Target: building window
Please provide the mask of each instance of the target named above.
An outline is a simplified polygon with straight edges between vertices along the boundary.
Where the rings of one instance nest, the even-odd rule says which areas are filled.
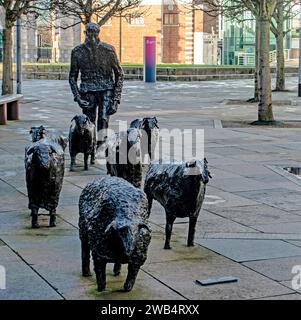
[[[165,13],[164,16],[164,25],[178,25],[179,22],[178,15],[177,13]]]
[[[129,19],[129,24],[132,25],[144,25],[144,16],[142,15],[140,16],[130,16]]]

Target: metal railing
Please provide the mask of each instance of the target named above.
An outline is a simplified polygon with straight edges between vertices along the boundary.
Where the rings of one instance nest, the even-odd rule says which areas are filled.
[[[237,65],[242,66],[255,66],[255,54],[253,53],[235,52],[236,62]],[[270,63],[276,63],[277,61],[277,51],[275,50],[269,52],[269,59]],[[290,59],[290,49],[285,49],[284,52],[285,61],[289,61]]]
[[[255,66],[255,55],[252,53],[235,52],[235,54],[237,61],[237,65],[242,66]]]

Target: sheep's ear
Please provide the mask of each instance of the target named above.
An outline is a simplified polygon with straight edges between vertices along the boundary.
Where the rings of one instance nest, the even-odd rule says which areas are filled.
[[[71,121],[72,123],[72,121],[77,120],[78,116],[77,115],[73,117]]]
[[[32,127],[29,132],[29,134],[32,134],[33,132]]]

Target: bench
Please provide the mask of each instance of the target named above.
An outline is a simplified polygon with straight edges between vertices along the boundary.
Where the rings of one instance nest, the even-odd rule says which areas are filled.
[[[8,95],[0,96],[0,125],[5,125],[7,124],[7,120],[19,120],[19,100],[23,98],[23,95],[19,94],[11,94],[13,95]]]

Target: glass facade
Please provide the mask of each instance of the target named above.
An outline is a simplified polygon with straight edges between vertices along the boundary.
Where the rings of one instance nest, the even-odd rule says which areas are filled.
[[[255,20],[251,13],[246,12],[236,20],[224,18],[223,27],[223,59],[222,63],[226,65],[254,65],[255,59],[255,30],[256,26]],[[276,41],[274,36],[271,31],[270,44],[270,51],[276,50]],[[287,40],[284,44],[287,45]]]

